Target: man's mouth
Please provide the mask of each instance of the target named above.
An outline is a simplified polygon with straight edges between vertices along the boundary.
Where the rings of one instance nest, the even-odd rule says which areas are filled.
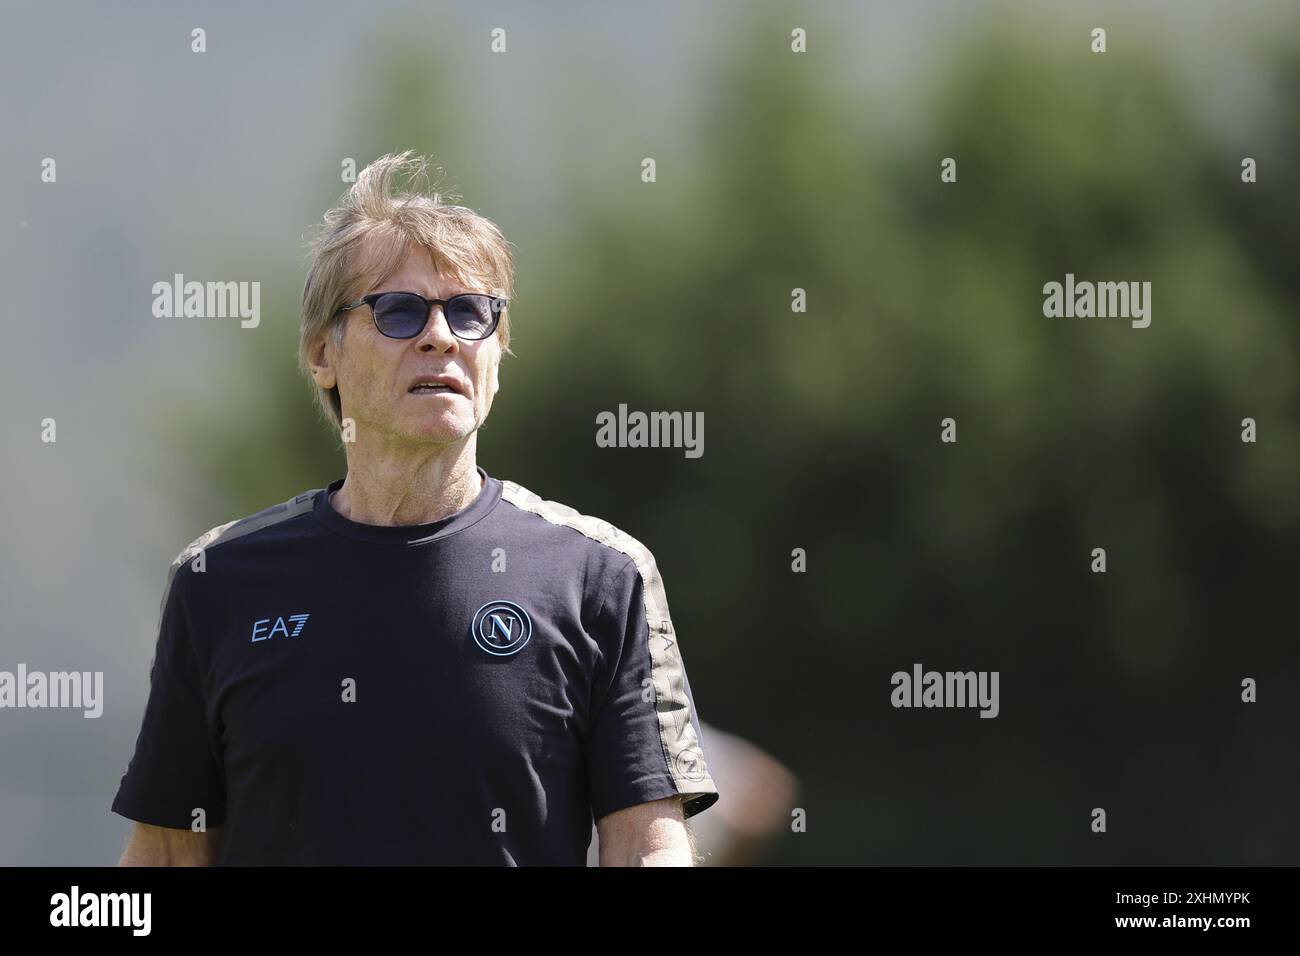
[[[462,390],[455,378],[448,374],[419,376],[408,389],[408,394],[438,394],[442,393],[463,394]]]

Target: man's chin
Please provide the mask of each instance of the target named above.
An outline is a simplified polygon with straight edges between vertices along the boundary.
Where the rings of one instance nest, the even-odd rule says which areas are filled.
[[[421,421],[410,423],[403,431],[412,442],[439,444],[448,444],[462,440],[474,431],[471,424],[459,421],[433,420],[431,421]]]

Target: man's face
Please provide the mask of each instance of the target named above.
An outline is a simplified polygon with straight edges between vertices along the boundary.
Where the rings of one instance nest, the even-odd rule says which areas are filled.
[[[343,349],[336,349],[328,333],[316,353],[324,363],[313,370],[317,383],[327,388],[336,383],[340,392],[343,417],[355,420],[358,433],[369,432],[412,442],[443,444],[459,441],[477,430],[486,418],[498,387],[498,373],[501,351],[496,331],[486,339],[470,341],[457,338],[449,329],[441,305],[435,305],[423,331],[412,339],[395,339],[382,335],[374,323],[370,307],[363,305],[347,313]],[[429,251],[414,245],[403,264],[377,288],[361,290],[356,297],[373,292],[415,292],[429,299],[446,299],[463,292],[492,293],[491,289],[463,285],[436,272]],[[449,376],[454,389],[410,391],[416,380],[433,376]]]

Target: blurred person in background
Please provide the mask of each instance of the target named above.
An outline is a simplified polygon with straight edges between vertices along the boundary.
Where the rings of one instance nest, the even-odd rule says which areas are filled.
[[[743,866],[761,863],[766,851],[782,833],[788,832],[799,791],[798,780],[787,766],[749,741],[701,721],[702,740],[707,741],[709,768],[721,795],[711,812],[691,821],[699,863],[708,866]],[[599,866],[599,838],[593,828],[593,841],[588,851],[587,866]]]

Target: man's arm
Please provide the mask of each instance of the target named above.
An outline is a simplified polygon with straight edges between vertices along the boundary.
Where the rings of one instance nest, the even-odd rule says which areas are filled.
[[[597,821],[600,866],[694,866],[694,850],[687,825],[682,814],[680,796],[672,796],[615,811]]]
[[[119,861],[118,866],[214,866],[221,833],[220,826],[201,833],[186,829],[157,826],[136,822],[126,847]]]

